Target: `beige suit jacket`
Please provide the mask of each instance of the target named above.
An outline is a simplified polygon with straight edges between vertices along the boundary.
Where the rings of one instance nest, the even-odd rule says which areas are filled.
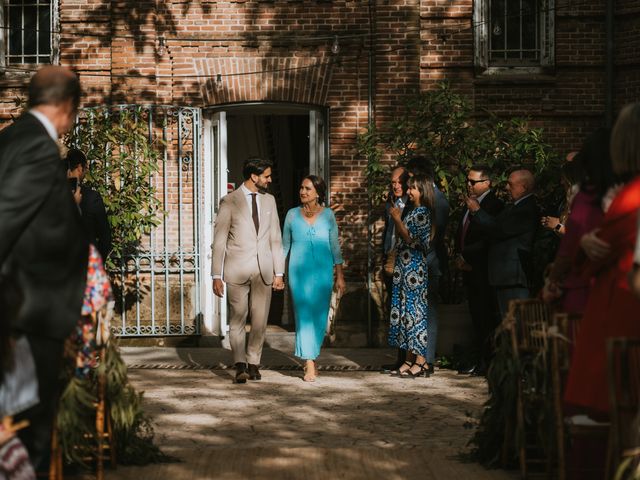
[[[223,281],[238,284],[245,283],[255,272],[255,262],[256,258],[261,276],[265,284],[269,285],[273,283],[274,274],[284,272],[284,261],[280,225],[275,199],[271,194],[260,194],[260,208],[259,231],[256,233],[250,210],[242,190],[239,188],[221,199],[219,208],[214,227],[214,237],[212,247],[212,276],[222,276]]]

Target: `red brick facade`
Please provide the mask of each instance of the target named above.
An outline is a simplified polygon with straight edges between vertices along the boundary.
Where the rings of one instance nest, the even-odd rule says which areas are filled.
[[[528,116],[533,124],[544,127],[548,141],[561,152],[576,148],[585,135],[604,122],[606,82],[605,70],[606,54],[605,1],[555,0],[555,65],[540,75],[490,77],[479,75],[474,65],[473,0],[220,0],[128,1],[60,0],[60,63],[77,69],[86,91],[85,105],[126,103],[174,105],[204,107],[250,101],[287,102],[329,107],[330,119],[331,195],[346,206],[340,219],[349,279],[362,285],[366,270],[366,191],[363,173],[365,160],[356,153],[355,136],[366,126],[369,112],[369,51],[373,48],[373,103],[376,122],[389,121],[405,97],[445,79],[470,97],[479,116],[488,111],[499,115]],[[616,112],[624,103],[639,100],[640,86],[640,0],[615,1],[615,76],[614,101]],[[24,78],[0,75],[0,119],[8,119],[14,97],[24,95]],[[336,35],[340,52],[330,51]]]

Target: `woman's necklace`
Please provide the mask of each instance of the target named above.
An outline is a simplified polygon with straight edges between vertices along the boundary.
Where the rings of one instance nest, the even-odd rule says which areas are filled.
[[[304,207],[302,209],[305,216],[309,218],[313,217],[319,210],[321,208],[320,206],[316,204],[316,207],[312,209],[308,209]]]

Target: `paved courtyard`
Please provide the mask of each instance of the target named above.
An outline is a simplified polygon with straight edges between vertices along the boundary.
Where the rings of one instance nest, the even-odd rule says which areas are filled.
[[[322,372],[315,383],[303,383],[294,359],[274,350],[264,353],[263,381],[240,385],[232,384],[233,370],[209,369],[207,365],[223,365],[229,354],[222,349],[138,349],[129,347],[122,350],[127,361],[131,366],[130,377],[136,388],[145,392],[145,409],[154,419],[157,444],[167,453],[179,458],[181,462],[140,467],[121,467],[107,474],[108,480],[123,479],[306,479],[516,479],[514,472],[487,470],[466,460],[464,455],[486,395],[484,378],[462,377],[450,370],[437,370],[433,377],[410,380],[395,378],[368,370],[390,360],[393,354],[389,350],[345,349],[326,349],[319,364],[336,370]]]

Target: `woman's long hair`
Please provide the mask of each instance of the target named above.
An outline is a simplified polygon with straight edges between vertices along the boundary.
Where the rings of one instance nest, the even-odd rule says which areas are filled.
[[[431,225],[430,240],[434,238],[436,229],[435,218],[436,214],[435,209],[435,191],[433,182],[424,175],[414,175],[408,179],[407,184],[409,187],[416,188],[420,193],[420,205],[426,207],[430,211],[431,221]]]
[[[615,173],[628,179],[637,175],[640,171],[640,102],[626,105],[619,114],[612,131],[611,142],[611,156],[613,169]]]

